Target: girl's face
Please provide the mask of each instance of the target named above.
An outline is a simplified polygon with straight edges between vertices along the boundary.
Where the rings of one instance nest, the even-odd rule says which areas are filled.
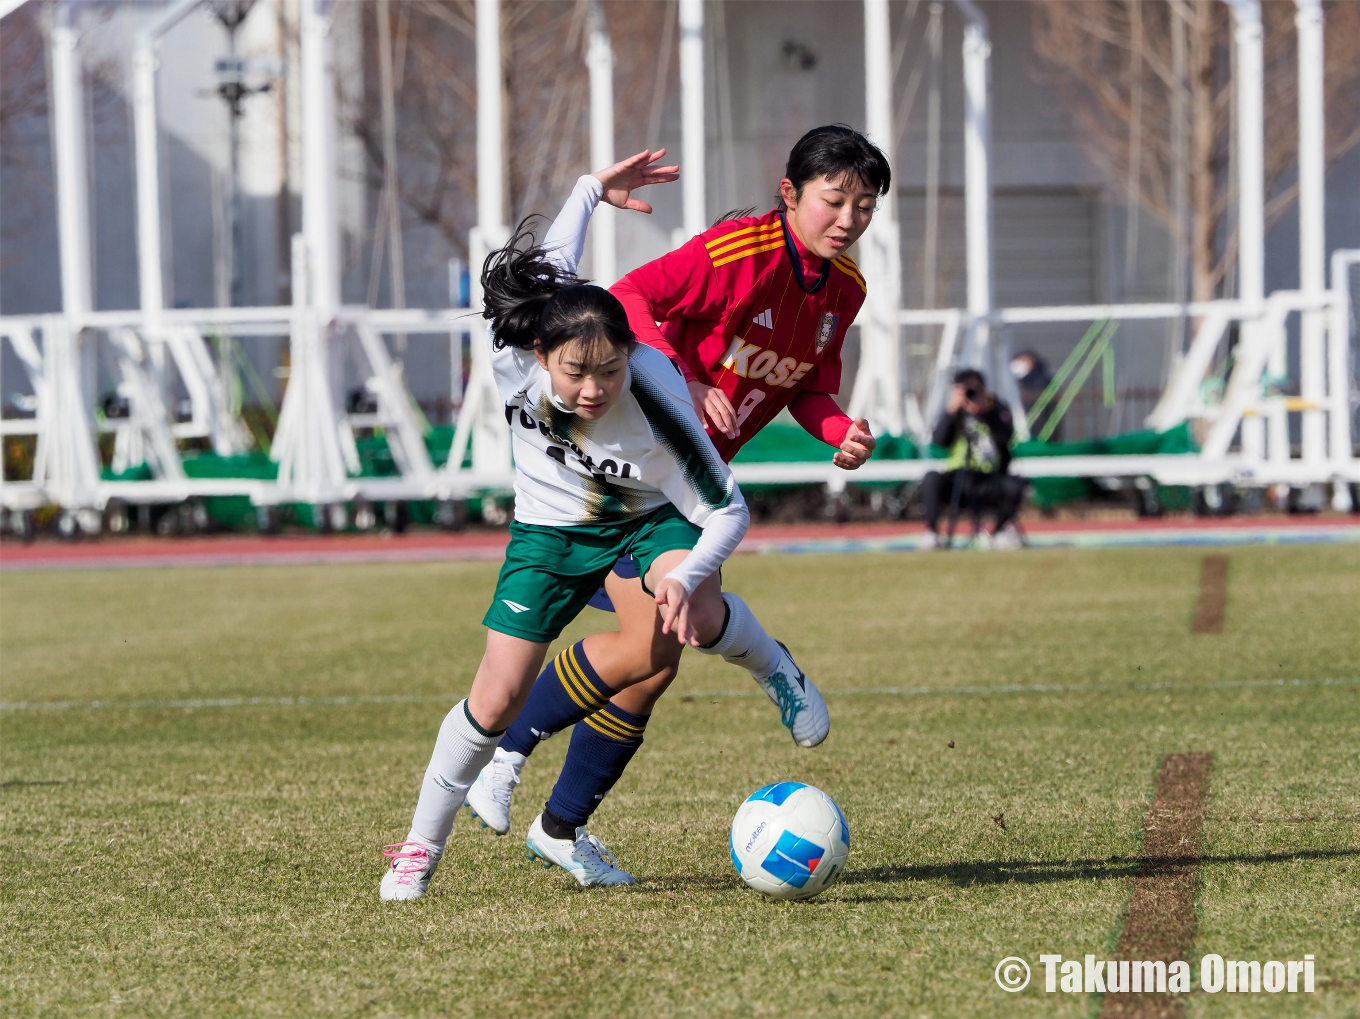
[[[787,208],[787,219],[795,234],[804,247],[821,258],[830,259],[842,254],[862,236],[871,221],[878,199],[877,191],[859,178],[845,178],[833,180],[823,176],[809,181],[803,186],[801,196],[791,180],[784,178],[780,184],[781,195]]]
[[[627,356],[626,351],[608,344],[596,344],[593,353],[598,355],[588,360],[579,341],[573,340],[561,344],[545,356],[540,350],[535,352],[538,362],[549,373],[554,391],[570,411],[587,420],[599,420],[618,401],[626,378]]]

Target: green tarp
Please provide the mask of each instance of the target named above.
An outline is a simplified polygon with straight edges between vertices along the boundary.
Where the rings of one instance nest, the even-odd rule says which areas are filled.
[[[1163,433],[1135,432],[1103,439],[1065,442],[1028,441],[1014,445],[1015,457],[1102,455],[1184,454],[1198,451],[1186,423]],[[777,420],[764,428],[744,446],[733,462],[740,464],[818,462],[830,460],[833,450],[792,421]],[[241,478],[271,480],[277,476],[277,465],[259,451],[226,458],[205,452],[185,454],[183,465],[189,478]],[[1044,508],[1097,494],[1100,490],[1090,478],[1054,477],[1032,481],[1032,499]],[[355,440],[361,464],[360,477],[390,477],[399,474],[385,435],[376,434]],[[255,513],[247,496],[204,498],[205,509],[217,524],[237,531],[255,527]],[[916,460],[921,453],[909,437],[886,437],[879,440],[873,460]],[[434,466],[441,467],[446,461],[454,433],[453,425],[433,427],[425,439]],[[1189,489],[1163,487],[1158,489],[1163,505],[1173,509],[1189,503]],[[433,521],[434,505],[428,502],[415,502],[409,506],[411,522],[426,523]],[[145,464],[116,476],[106,468],[102,476],[107,480],[150,480],[151,472]],[[306,526],[312,526],[310,506],[284,507],[286,516]],[[932,446],[927,455],[932,459],[944,459],[945,450]],[[470,450],[464,458],[464,466],[470,466]]]

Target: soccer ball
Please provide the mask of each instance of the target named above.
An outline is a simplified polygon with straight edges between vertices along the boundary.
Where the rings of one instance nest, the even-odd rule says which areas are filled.
[[[744,883],[776,899],[808,899],[827,889],[840,875],[849,852],[849,831],[844,815],[836,803],[822,790],[797,782],[781,782],[760,788],[741,805],[733,821],[730,834],[731,861]]]

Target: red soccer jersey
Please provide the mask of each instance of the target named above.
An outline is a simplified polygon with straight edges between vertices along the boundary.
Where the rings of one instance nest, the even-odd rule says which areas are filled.
[[[805,259],[781,212],[772,213],[720,223],[672,252],[628,274],[612,288],[629,313],[630,324],[638,338],[678,361],[688,377],[722,389],[736,410],[740,430],[736,440],[719,433],[711,436],[722,459],[729,461],[748,440],[801,393],[836,394],[841,387],[841,344],[867,293],[863,277],[847,254],[822,262],[819,276],[809,276],[804,265],[820,261],[812,255]],[[656,321],[666,324],[664,336]]]

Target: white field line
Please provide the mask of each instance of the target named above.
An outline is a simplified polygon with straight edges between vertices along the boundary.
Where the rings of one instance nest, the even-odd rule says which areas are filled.
[[[833,700],[842,696],[875,696],[898,697],[962,695],[969,696],[1087,693],[1120,693],[1170,691],[1194,692],[1228,689],[1338,687],[1360,685],[1360,677],[1345,678],[1233,680],[1201,684],[1172,682],[1122,685],[1015,684],[988,686],[853,688],[823,691]],[[88,701],[0,702],[0,712],[33,712],[75,710],[193,710],[208,708],[335,706],[432,703],[455,704],[463,695],[451,694],[432,695],[255,697],[125,701],[97,700]],[[761,690],[739,690],[681,691],[677,696],[682,700],[759,697],[766,696]]]

